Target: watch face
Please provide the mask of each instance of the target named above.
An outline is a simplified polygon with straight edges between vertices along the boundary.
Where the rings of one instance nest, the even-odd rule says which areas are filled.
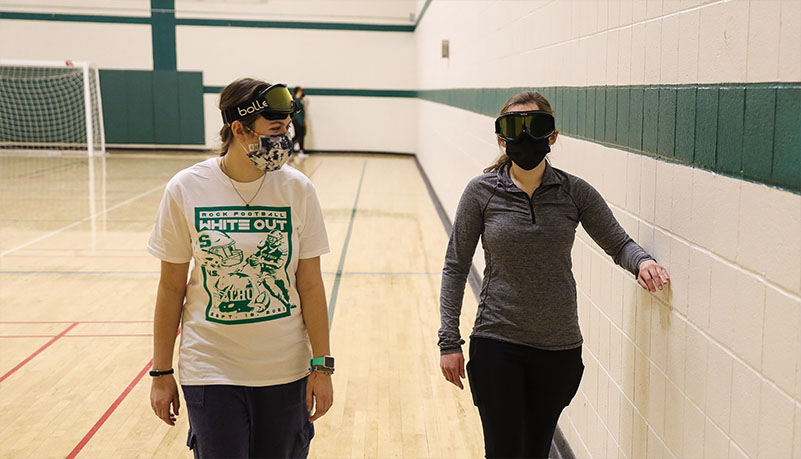
[[[328,368],[334,368],[334,358],[329,356],[325,356],[327,357],[324,357],[324,366]]]

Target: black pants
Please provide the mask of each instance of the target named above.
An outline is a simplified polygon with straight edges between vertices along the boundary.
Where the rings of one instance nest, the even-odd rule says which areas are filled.
[[[483,427],[486,457],[491,458],[523,457],[547,458],[557,422],[562,411],[570,402],[577,392],[584,368],[580,348],[561,351],[545,351],[526,346],[477,337],[470,342],[470,359],[467,365],[467,372],[474,402],[478,408]]]
[[[314,434],[314,427],[310,422],[305,400],[307,377],[295,382],[273,386],[257,387],[235,386],[230,385],[182,386],[189,416],[190,429],[187,442],[196,459],[217,458],[307,458],[310,442]]]
[[[296,123],[293,120],[293,125],[295,133],[294,142],[292,143],[298,143],[301,152],[305,152],[304,144],[304,140],[306,132],[306,126]]]

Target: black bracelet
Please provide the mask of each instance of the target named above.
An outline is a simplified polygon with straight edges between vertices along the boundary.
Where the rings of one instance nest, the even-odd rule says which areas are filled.
[[[158,377],[164,375],[170,375],[174,373],[174,369],[170,368],[172,369],[166,370],[151,370],[148,374],[152,377]]]

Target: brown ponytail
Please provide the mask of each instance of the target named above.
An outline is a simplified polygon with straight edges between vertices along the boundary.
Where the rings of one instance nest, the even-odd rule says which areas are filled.
[[[263,90],[270,86],[268,83],[260,80],[249,78],[240,78],[229,84],[221,91],[218,106],[220,110],[232,107],[248,101],[257,95]],[[219,155],[224,157],[234,139],[231,124],[224,124],[219,132],[222,143],[222,147]],[[251,128],[260,115],[258,114],[251,114],[239,120],[246,128]]]
[[[540,110],[546,111],[552,115],[554,115],[554,111],[548,100],[540,93],[536,91],[525,91],[515,95],[508,100],[500,111],[499,116],[509,111],[510,107],[516,105],[520,105],[536,103]],[[502,153],[494,164],[484,169],[484,173],[495,171],[507,164],[511,163],[511,161],[507,155]]]

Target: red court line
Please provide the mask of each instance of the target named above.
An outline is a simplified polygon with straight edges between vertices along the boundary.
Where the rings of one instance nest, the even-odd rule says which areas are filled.
[[[90,321],[0,321],[0,324],[47,324],[68,323],[72,324],[97,323],[121,324],[142,323],[152,323],[152,320],[144,321],[123,320],[111,321],[108,320],[104,321],[100,320],[96,321],[88,320]]]
[[[113,412],[121,403],[150,369],[153,362],[151,359],[147,364],[111,405],[95,424],[72,451],[65,457],[68,459],[74,459],[96,433],[105,422],[106,422]]]
[[[151,337],[154,335],[152,334],[72,334],[64,336],[62,337],[66,338],[90,338],[113,337]],[[0,335],[0,338],[50,338],[58,335]]]
[[[54,337],[44,345],[16,366],[0,377],[0,382],[1,382],[14,373],[31,360],[60,338],[64,336],[68,332],[79,324],[78,322],[73,322],[70,326]]]

